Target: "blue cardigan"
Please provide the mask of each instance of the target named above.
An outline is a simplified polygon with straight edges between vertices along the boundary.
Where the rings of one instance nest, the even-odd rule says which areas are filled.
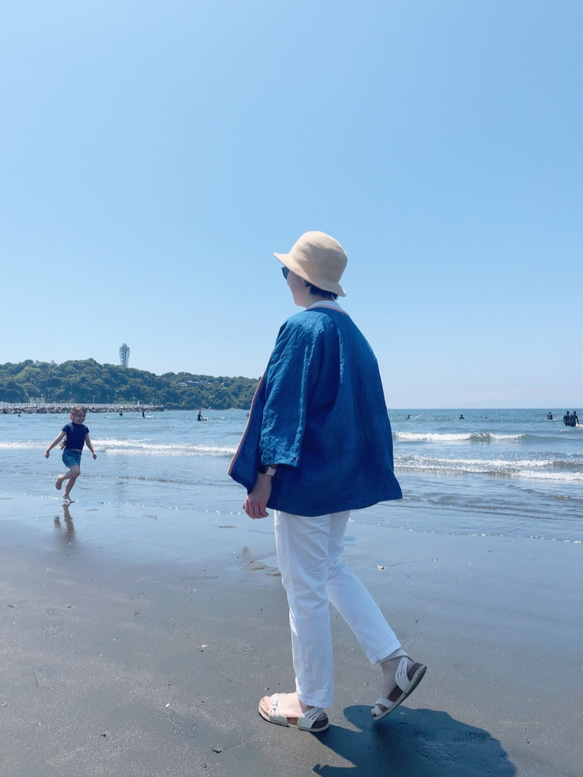
[[[313,516],[366,507],[382,501],[402,498],[402,492],[393,472],[392,434],[377,362],[371,347],[348,315],[339,308],[329,308],[322,306],[306,310],[291,317],[282,326],[267,367],[254,396],[246,429],[229,469],[229,475],[249,491],[254,487],[259,467],[270,464],[279,466],[272,480],[272,491],[268,507],[295,514]]]

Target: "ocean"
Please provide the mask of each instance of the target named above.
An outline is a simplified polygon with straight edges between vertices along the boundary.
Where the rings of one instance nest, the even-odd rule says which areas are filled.
[[[548,408],[516,410],[395,410],[390,412],[395,449],[395,471],[404,491],[404,500],[380,504],[353,514],[352,522],[416,531],[455,534],[513,536],[576,543],[583,542],[583,427],[569,428],[562,424],[563,410],[553,410],[554,421],[546,420]],[[202,411],[207,419],[198,423],[196,412],[170,411],[156,413],[88,414],[86,422],[99,458],[94,462],[89,452],[83,453],[82,474],[73,491],[74,500],[88,509],[109,504],[122,520],[125,507],[139,508],[145,519],[155,510],[157,515],[174,514],[187,519],[203,514],[219,521],[248,520],[242,510],[244,491],[225,474],[246,424],[246,411]],[[55,477],[63,468],[57,448],[47,461],[42,453],[69,419],[65,414],[0,415],[0,497],[6,500],[24,496],[38,506],[38,516],[60,505],[60,495],[54,488]]]

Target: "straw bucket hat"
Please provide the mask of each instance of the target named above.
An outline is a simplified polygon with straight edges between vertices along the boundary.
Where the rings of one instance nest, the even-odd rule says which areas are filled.
[[[303,234],[296,242],[289,253],[285,254],[274,253],[276,258],[297,275],[320,289],[331,292],[343,297],[347,295],[340,285],[339,281],[347,264],[347,256],[340,243],[330,236],[320,231],[310,231]]]

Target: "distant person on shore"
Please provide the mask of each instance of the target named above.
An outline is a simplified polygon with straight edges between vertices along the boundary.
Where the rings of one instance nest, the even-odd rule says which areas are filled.
[[[83,445],[87,446],[93,455],[93,459],[98,458],[89,435],[89,430],[85,425],[86,412],[84,407],[78,405],[73,407],[70,414],[71,422],[65,425],[60,433],[44,452],[45,457],[49,459],[50,451],[59,443],[63,450],[62,461],[68,469],[67,473],[58,475],[55,484],[57,490],[61,490],[63,483],[67,480],[67,485],[64,492],[63,497],[67,504],[71,504],[70,492],[81,473],[80,467]]]
[[[247,427],[229,470],[230,476],[248,490],[243,509],[252,520],[268,517],[267,506],[273,509],[277,557],[289,608],[296,691],[265,696],[259,702],[259,715],[271,723],[317,733],[330,727],[325,709],[334,702],[333,657],[329,605],[332,601],[357,638],[368,660],[382,669],[381,693],[370,712],[375,721],[390,713],[419,685],[427,667],[410,659],[368,591],[342,560],[343,538],[351,511],[403,497],[393,471],[392,434],[377,362],[369,343],[335,299],[346,295],[339,283],[348,258],[337,240],[321,232],[309,232],[300,237],[288,254],[276,254],[295,304],[306,309],[288,319],[280,329],[270,361],[256,391]]]

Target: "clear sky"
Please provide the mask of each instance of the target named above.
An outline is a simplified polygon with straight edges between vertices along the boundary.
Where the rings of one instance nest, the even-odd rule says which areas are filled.
[[[131,346],[130,366],[160,374],[168,371],[255,377],[261,375],[281,322],[296,311],[272,252],[286,252],[304,231],[319,228],[341,241],[350,260],[342,282],[349,295],[343,302],[378,354],[389,407],[502,407],[583,408],[582,312],[583,254],[583,4],[580,0],[107,0],[20,0],[0,3],[0,361],[89,359],[118,364],[121,343]]]

